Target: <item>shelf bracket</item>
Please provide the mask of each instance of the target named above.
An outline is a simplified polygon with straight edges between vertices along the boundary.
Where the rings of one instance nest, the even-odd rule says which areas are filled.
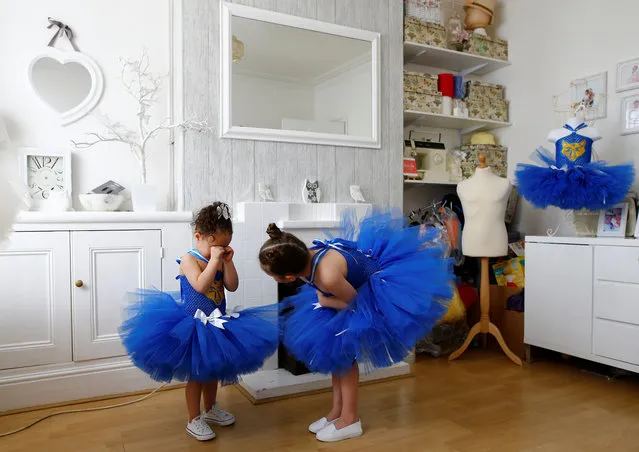
[[[461,134],[464,135],[472,133],[482,129],[486,127],[487,126],[483,124],[479,124],[461,130]]]
[[[482,63],[482,64],[469,68],[459,72],[460,76],[464,77],[473,73],[487,66],[489,64],[487,63]]]

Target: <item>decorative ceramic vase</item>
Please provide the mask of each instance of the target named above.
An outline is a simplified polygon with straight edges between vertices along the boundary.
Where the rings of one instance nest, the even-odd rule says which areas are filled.
[[[157,188],[154,186],[146,184],[140,184],[132,187],[132,198],[133,210],[136,212],[155,212],[157,209]]]

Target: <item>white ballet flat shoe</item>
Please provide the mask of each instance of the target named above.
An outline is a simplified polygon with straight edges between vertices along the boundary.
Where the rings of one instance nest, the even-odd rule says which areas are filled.
[[[330,421],[329,422],[325,416],[309,425],[308,429],[311,433],[316,434],[323,429],[329,425],[334,424],[337,420],[337,419]]]
[[[316,436],[317,440],[324,442],[336,442],[348,439],[359,437],[363,435],[361,420],[355,423],[341,429],[337,429],[334,423],[329,424],[323,429],[318,432]]]

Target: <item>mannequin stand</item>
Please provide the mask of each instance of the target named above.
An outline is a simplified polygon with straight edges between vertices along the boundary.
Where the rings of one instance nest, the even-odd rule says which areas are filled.
[[[476,336],[481,333],[485,335],[490,334],[494,336],[503,351],[510,360],[518,366],[522,366],[522,361],[507,346],[498,328],[494,324],[490,322],[490,296],[489,273],[489,257],[481,257],[481,264],[480,304],[481,312],[480,321],[472,327],[463,345],[449,356],[449,361],[454,360],[463,354]],[[482,340],[484,348],[486,347],[486,335]]]

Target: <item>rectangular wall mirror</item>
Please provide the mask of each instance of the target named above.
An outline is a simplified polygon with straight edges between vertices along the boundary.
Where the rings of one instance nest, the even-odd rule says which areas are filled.
[[[230,3],[221,3],[221,137],[228,138],[319,144],[375,148],[380,148],[380,34]]]

